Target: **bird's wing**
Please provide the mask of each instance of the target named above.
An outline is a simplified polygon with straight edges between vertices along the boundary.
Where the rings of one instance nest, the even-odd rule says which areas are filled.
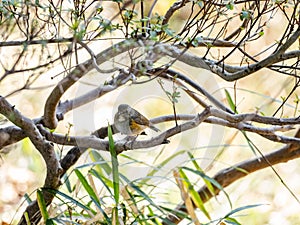
[[[149,120],[144,116],[140,113],[138,111],[134,110],[134,119],[136,123],[144,126],[149,126]]]

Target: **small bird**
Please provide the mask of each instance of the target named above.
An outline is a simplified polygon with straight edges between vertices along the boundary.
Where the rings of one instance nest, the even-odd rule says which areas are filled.
[[[156,132],[161,131],[153,125],[148,119],[137,111],[126,104],[122,104],[118,106],[118,111],[115,115],[114,120],[114,124],[118,131],[123,134],[131,136],[138,135],[142,133],[146,128],[150,128]]]

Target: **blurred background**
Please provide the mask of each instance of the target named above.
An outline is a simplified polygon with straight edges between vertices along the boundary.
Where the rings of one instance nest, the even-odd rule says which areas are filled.
[[[244,136],[236,130],[204,123],[198,127],[170,138],[170,144],[155,148],[137,150],[124,152],[119,156],[120,172],[130,180],[140,180],[149,176],[149,189],[151,184],[157,188],[150,191],[157,202],[166,203],[174,207],[182,201],[171,171],[180,166],[188,166],[192,163],[187,153],[192,153],[203,170],[211,177],[220,170],[247,159],[256,157],[250,149]],[[72,135],[87,135],[99,128],[113,123],[113,117],[119,104],[127,103],[149,118],[173,114],[172,104],[157,80],[148,81],[148,78],[142,78],[138,81],[147,81],[142,84],[128,84],[96,100],[68,113],[55,130],[58,133]],[[271,117],[295,85],[295,78],[264,69],[236,82],[227,82],[209,71],[192,67],[177,61],[172,68],[187,75],[215,97],[227,105],[225,90],[235,97],[238,113],[256,112]],[[271,169],[267,168],[247,176],[226,188],[234,208],[255,204],[263,205],[241,212],[237,218],[241,224],[267,224],[272,225],[283,224],[287,225],[300,224],[299,211],[299,204],[287,190]],[[34,193],[38,187],[42,186],[45,178],[45,163],[27,137],[18,143],[1,150],[0,183],[0,221],[8,223],[17,221],[27,204],[24,195],[34,199]],[[28,118],[37,118],[43,115],[43,107],[47,98],[57,83],[67,74],[65,65],[58,61],[36,72],[26,71],[11,75],[0,82],[1,96],[8,96],[8,100]],[[247,43],[243,50],[254,56],[265,48],[266,50],[255,59],[262,59],[275,49],[267,47],[278,41],[287,25],[283,12],[278,11],[272,15],[265,14],[265,19],[268,25],[264,27],[264,35],[255,41]],[[93,70],[65,93],[62,100],[66,100],[83,94],[105,83],[113,74],[102,74]],[[294,160],[274,167],[284,181],[296,196],[300,196],[299,169],[299,160]],[[41,58],[59,54],[56,45],[45,48],[41,45],[30,45],[21,65],[25,68],[39,65]],[[213,219],[226,215],[231,209],[225,194],[221,194],[206,204],[207,208]],[[180,95],[176,108],[178,114],[199,114],[203,109],[179,88]],[[4,74],[9,65],[21,53],[20,46],[0,48],[1,65],[0,74]],[[112,32],[103,39],[91,42],[89,46],[97,54],[119,40],[120,32]],[[89,149],[80,159],[75,167],[83,167],[95,162],[95,155],[99,154],[104,162],[110,162],[110,153]],[[276,116],[291,117],[299,114],[298,105],[298,89]],[[257,135],[250,133],[248,135],[258,148],[265,154],[281,147],[281,144],[268,141]],[[183,7],[170,22],[170,29],[178,32],[187,19],[189,7]],[[111,68],[116,65],[130,66],[130,54],[123,54],[110,61],[99,66],[101,68]],[[158,1],[153,12],[162,16],[175,1]],[[117,10],[114,2],[102,2],[103,8],[102,16],[108,18]],[[4,39],[4,34],[1,41],[23,40],[16,28],[16,32],[11,32],[9,38]],[[225,55],[231,48],[216,48],[210,51],[215,55]],[[228,61],[233,65],[239,65],[242,56],[235,53]],[[162,131],[175,126],[174,121],[156,125]],[[91,56],[82,48],[78,52],[80,61],[84,61]],[[66,153],[70,147],[66,146],[56,146],[58,157]],[[206,53],[206,48],[195,48],[190,51],[200,56]],[[203,33],[203,36],[213,36],[223,25],[218,23],[213,32]],[[230,22],[228,29],[240,26],[239,17]],[[170,82],[164,81],[163,85],[166,90],[171,92],[174,85]],[[68,173],[71,184],[76,184],[76,177],[72,171]],[[141,139],[157,135],[151,130],[146,130],[148,137],[137,137]],[[199,218],[204,223],[210,222],[200,211]],[[1,128],[8,126],[9,122],[1,118]],[[237,14],[241,11],[237,5],[230,13]],[[156,63],[161,64],[168,63],[170,59],[164,58]],[[73,8],[71,3],[63,2],[65,8]],[[28,81],[32,82],[29,88],[22,88]],[[68,34],[69,30],[61,30],[61,35]],[[144,2],[148,8],[154,1]],[[122,135],[115,135],[114,139],[122,139]],[[66,183],[60,190],[67,191]],[[292,49],[299,49],[297,42]],[[149,175],[155,169],[155,177]],[[292,7],[285,12],[291,13]],[[204,183],[198,182],[199,188]],[[78,197],[83,193],[78,190]],[[142,50],[135,55],[143,54]]]

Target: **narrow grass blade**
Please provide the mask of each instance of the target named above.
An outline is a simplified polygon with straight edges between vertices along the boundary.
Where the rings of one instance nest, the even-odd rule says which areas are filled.
[[[43,188],[48,192],[51,193],[54,195],[56,195],[56,198],[59,198],[58,195],[66,199],[72,203],[86,211],[91,211],[90,208],[89,208],[83,204],[76,200],[72,197],[64,193],[57,190]],[[61,199],[59,199],[63,202],[65,202]]]
[[[236,113],[238,113],[236,107],[236,106],[229,92],[225,89],[225,93],[227,101],[231,109]]]
[[[198,164],[192,153],[188,152],[188,154],[190,158],[191,159],[194,166],[197,170],[203,173],[204,173],[204,172],[200,166]],[[211,184],[209,180],[205,179],[203,179],[204,182],[211,193],[213,196],[214,192],[214,188],[212,184]]]
[[[188,178],[188,177],[180,167],[179,169],[179,174],[183,184],[186,188],[187,191],[188,189],[188,192],[196,206],[202,211],[207,218],[211,220],[211,218],[208,212],[205,207],[203,202],[200,196],[196,190],[195,191],[194,187]],[[209,184],[211,184],[210,182]]]
[[[41,190],[37,190],[37,200],[40,211],[43,218],[46,223],[47,219],[48,221],[49,215],[47,211],[47,207],[43,196],[43,192]]]
[[[228,200],[229,203],[231,208],[232,208],[232,203],[229,196],[220,184],[214,179],[206,175],[205,173],[195,170],[192,169],[187,167],[182,167],[182,169],[184,169],[194,173],[198,175],[204,179],[208,180],[210,183],[223,192]]]
[[[110,174],[112,173],[112,169],[111,167],[101,155],[98,151],[92,150],[89,153],[89,155],[93,162],[101,162],[101,165],[96,164],[95,167],[95,168],[98,172],[102,174],[104,169],[106,174]]]
[[[108,123],[108,131],[109,145],[109,149],[111,156],[112,167],[113,181],[114,197],[116,206],[114,210],[113,219],[115,219],[116,225],[120,224],[119,223],[118,215],[119,197],[120,197],[119,184],[120,180],[119,179],[119,172],[118,168],[119,166],[117,156],[117,154],[115,150],[114,141],[113,139],[111,126]]]
[[[100,202],[97,195],[94,191],[94,190],[83,175],[78,169],[74,169],[75,173],[83,186],[89,195],[90,197],[94,199],[100,204]]]
[[[189,187],[186,184],[186,183],[185,179],[182,179],[178,170],[174,170],[173,173],[173,175],[180,190],[182,199],[184,201],[187,211],[195,225],[199,225],[201,224],[198,219],[196,215],[194,206],[190,197],[187,190],[188,190]]]

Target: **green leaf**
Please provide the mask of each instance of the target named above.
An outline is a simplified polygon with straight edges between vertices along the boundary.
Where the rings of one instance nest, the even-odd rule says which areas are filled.
[[[91,168],[90,173],[93,175],[102,182],[102,183],[112,196],[114,194],[112,193],[110,188],[113,188],[113,183],[110,179],[103,176],[101,175],[103,174],[99,174],[97,170],[92,169]]]
[[[91,199],[92,198],[95,199],[100,205],[100,202],[97,195],[94,191],[93,189],[87,181],[86,179],[81,172],[78,169],[74,169],[75,173],[79,179],[81,183],[89,195]]]
[[[240,20],[249,19],[250,18],[250,14],[249,11],[243,10],[242,11],[240,14]]]
[[[266,204],[255,204],[253,205],[249,205],[237,208],[233,210],[224,216],[220,221],[224,220],[227,223],[235,225],[241,225],[236,219],[232,217],[232,215],[237,213],[238,212],[248,209],[264,205]]]
[[[150,40],[157,41],[158,40],[157,33],[156,31],[150,31],[149,35],[150,33]]]
[[[89,150],[89,155],[92,161],[95,162],[99,162],[96,164],[95,165],[95,170],[102,175],[103,175],[103,169],[105,173],[109,175],[110,174],[112,173],[112,169],[109,163],[106,162],[106,161],[99,152],[100,151],[92,150],[90,152]],[[99,161],[100,162],[102,163],[100,165]]]
[[[242,225],[234,218],[229,217],[225,219],[225,222],[230,224],[237,225]]]
[[[103,10],[103,6],[98,6],[96,10],[97,14],[100,14]]]
[[[249,205],[240,207],[233,210],[227,214],[226,214],[224,218],[227,218],[236,213],[244,210],[260,206],[264,205],[266,204],[252,204],[254,205]]]
[[[233,10],[234,8],[234,3],[232,1],[230,2],[227,4],[226,3],[226,8],[230,10]]]
[[[184,149],[173,154],[169,157],[163,161],[159,163],[160,164],[154,166],[153,164],[155,164],[155,159],[154,162],[150,162],[146,163],[145,161],[140,161],[135,158],[130,157],[129,155],[121,154],[119,155],[121,156],[132,161],[133,163],[137,163],[142,164],[152,169],[147,173],[147,174],[145,177],[141,178],[140,184],[144,184],[148,182],[155,174],[161,172],[161,168],[175,158],[180,155],[182,155],[186,152]],[[157,157],[158,158],[160,159],[160,153],[163,153],[165,149],[165,147],[163,147]]]
[[[23,196],[28,204],[32,203],[32,201],[30,197],[26,192],[24,195],[25,196]]]
[[[208,212],[205,207],[203,202],[200,196],[196,190],[195,191],[194,187],[188,178],[188,177],[181,168],[179,168],[179,172],[180,176],[182,179],[183,183],[187,189],[192,199],[195,204],[204,214],[207,218],[211,220],[211,218]]]
[[[112,168],[113,178],[114,200],[115,199],[116,206],[113,211],[114,211],[114,213],[111,218],[115,218],[114,222],[115,221],[117,225],[119,224],[118,213],[118,209],[120,193],[119,188],[119,171],[118,169],[119,165],[116,151],[115,150],[114,142],[112,134],[112,130],[110,124],[108,124],[108,131],[109,147],[109,151],[111,155]]]
[[[134,216],[135,220],[137,223],[138,224],[144,224],[144,221],[147,220],[147,219],[144,214],[144,210],[142,207],[141,210],[138,206],[138,202],[136,201],[139,201],[138,196],[132,193],[135,190],[131,191],[126,185],[126,191],[130,198],[130,200],[128,199],[126,200],[130,205],[131,206],[127,208],[127,211]],[[146,206],[150,209],[151,207],[151,205]],[[123,203],[122,206],[122,207],[126,207]],[[149,219],[149,214],[148,217]],[[128,201],[129,200],[129,203]],[[123,210],[124,212],[124,209]]]
[[[187,152],[190,158],[191,159],[194,166],[197,170],[203,173],[204,173],[204,172],[201,167],[200,167],[196,161],[196,160],[192,154],[193,153]],[[213,196],[214,194],[214,188],[212,184],[211,184],[209,180],[205,179],[203,179],[204,182],[211,193]]]
[[[169,28],[163,28],[163,30],[168,36],[173,37],[175,34],[175,32]]]
[[[173,94],[173,98],[179,98],[180,96],[180,92],[179,91],[175,91]]]
[[[245,131],[241,131],[243,135],[246,139],[248,145],[255,156],[257,157],[257,154],[255,148],[257,147],[255,145],[250,139],[247,135]]]
[[[151,18],[147,17],[143,17],[145,18],[141,18],[140,21],[141,22],[146,22],[150,21]]]
[[[64,174],[62,178],[63,182],[62,183],[66,186],[68,191],[71,193],[73,191],[71,185],[69,178],[70,177],[66,174]]]
[[[53,220],[51,219],[47,219],[45,224],[48,225],[54,225],[55,224]]]
[[[115,150],[113,137],[112,136],[112,132],[111,127],[112,126],[108,125],[108,131],[109,145],[109,149],[111,156],[112,165],[113,181],[114,193],[114,197],[117,205],[119,201],[119,182],[120,184],[119,177],[119,173],[118,169],[119,163],[118,164],[117,154]]]
[[[185,153],[185,151],[179,151],[169,157],[163,161],[158,165],[151,171],[147,174],[147,178],[149,176],[153,176],[156,174],[154,173],[161,172],[160,169],[172,160],[179,155],[181,155]]]
[[[231,109],[236,113],[238,113],[236,107],[236,106],[232,98],[231,97],[230,93],[225,89],[225,93],[227,101]]]
[[[86,206],[73,198],[70,196],[64,193],[57,190],[49,189],[45,188],[43,189],[48,191],[48,192],[53,194],[54,196],[55,194],[57,199],[59,194],[59,196],[61,196],[74,204],[79,207],[86,211],[91,211],[91,209]],[[94,214],[96,213],[94,212],[93,212]]]
[[[162,225],[162,224],[158,219],[156,214],[148,204],[147,208],[149,211],[149,212],[148,216],[155,225]]]
[[[262,29],[259,33],[259,36],[263,36],[264,35],[264,31]]]
[[[153,201],[149,195],[148,195],[143,191],[136,185],[131,181],[123,175],[121,173],[120,175],[125,182],[126,180],[126,184],[127,182],[129,187],[130,186],[133,189],[143,198],[150,203],[150,204],[161,212],[163,213],[163,212],[160,206],[159,206],[154,202]]]
[[[42,216],[45,222],[46,221],[47,221],[49,217],[49,215],[47,211],[47,207],[43,196],[43,192],[39,189],[38,191],[37,189],[37,200],[40,211]]]
[[[27,225],[31,225],[31,223],[29,217],[28,212],[25,212],[24,214],[25,220]]]
[[[197,3],[197,4],[201,9],[204,5],[204,4],[203,0],[199,0],[195,2]]]
[[[198,175],[203,179],[207,180],[217,188],[223,192],[228,200],[228,201],[230,205],[231,208],[232,206],[232,204],[228,194],[226,192],[220,184],[214,179],[208,176],[202,172],[200,171],[194,170],[190,168],[186,167],[182,167],[182,169],[184,169],[194,173]]]

